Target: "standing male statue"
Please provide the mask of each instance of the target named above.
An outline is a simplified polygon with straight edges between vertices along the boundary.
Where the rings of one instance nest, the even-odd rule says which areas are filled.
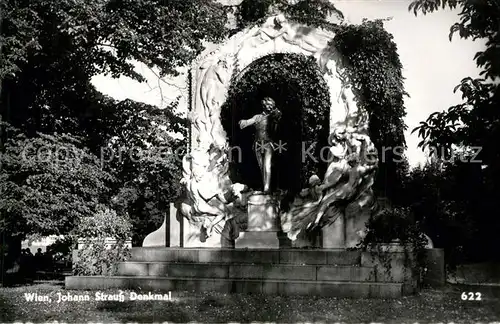
[[[241,129],[254,125],[256,130],[254,146],[256,153],[257,159],[262,175],[264,190],[265,193],[269,193],[271,184],[271,166],[274,147],[271,136],[272,132],[275,131],[281,117],[281,112],[276,108],[274,100],[269,97],[264,97],[261,102],[263,107],[263,112],[255,115],[250,119],[238,121]]]

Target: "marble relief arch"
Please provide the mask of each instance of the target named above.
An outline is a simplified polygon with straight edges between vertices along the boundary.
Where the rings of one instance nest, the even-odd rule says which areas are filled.
[[[264,24],[246,29],[233,36],[214,50],[205,52],[193,63],[192,70],[191,96],[192,100],[189,116],[192,125],[190,149],[183,159],[183,184],[186,188],[187,196],[180,207],[181,214],[196,228],[206,230],[207,236],[219,236],[226,220],[241,212],[242,191],[246,184],[233,183],[229,176],[229,149],[228,138],[221,122],[221,108],[225,101],[232,78],[238,78],[251,63],[267,55],[278,53],[301,54],[314,57],[329,89],[331,103],[329,149],[333,157],[322,180],[314,176],[305,186],[311,194],[298,197],[289,210],[279,214],[282,229],[292,241],[301,232],[311,228],[325,226],[335,221],[339,217],[345,217],[349,210],[369,209],[373,202],[372,186],[377,162],[376,154],[367,159],[362,156],[375,147],[368,136],[368,116],[366,112],[358,108],[348,81],[343,78],[338,55],[328,44],[335,36],[333,32],[289,21],[282,15],[276,15],[268,18]],[[346,241],[353,241],[362,229],[366,219],[352,221],[352,227],[345,235]],[[239,198],[239,204],[235,204],[234,197]]]

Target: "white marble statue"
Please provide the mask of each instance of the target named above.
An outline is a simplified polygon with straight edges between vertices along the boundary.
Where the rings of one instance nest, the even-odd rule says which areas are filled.
[[[292,208],[281,215],[283,231],[287,234],[290,239],[295,240],[302,230],[310,231],[332,223],[345,212],[343,208],[351,203],[355,203],[372,186],[377,163],[377,159],[368,159],[362,158],[373,145],[363,134],[357,133],[355,129],[346,128],[338,128],[331,138],[332,142],[330,149],[332,159],[325,174],[323,182],[315,185],[314,189],[319,198],[306,202],[295,201]]]
[[[224,147],[226,141],[225,134],[220,123],[220,110],[225,98],[227,90],[227,85],[230,81],[231,73],[229,66],[229,59],[226,55],[213,61],[209,60],[205,61],[199,68],[198,76],[199,80],[198,94],[200,101],[200,107],[202,111],[197,113],[203,117],[204,124],[204,128],[200,134],[200,140],[206,143],[213,143],[220,147]]]
[[[291,28],[287,25],[283,26],[283,22],[287,19],[282,15],[278,15],[272,19],[273,23],[271,24],[266,24],[261,27],[256,27],[253,33],[249,35],[246,41],[242,45],[241,50],[247,50],[250,48],[255,48],[269,42],[275,42],[278,38],[282,37],[288,39],[293,39],[295,34]]]
[[[185,216],[191,220],[196,220],[192,217],[202,215],[206,216],[203,226],[207,229],[207,235],[210,236],[214,227],[229,216],[226,206],[228,202],[227,197],[231,194],[232,184],[227,174],[228,164],[226,156],[213,144],[207,152],[196,150],[186,155],[183,159],[183,176],[181,183],[186,185],[188,200],[185,204],[190,204],[190,207],[182,205],[181,211]]]

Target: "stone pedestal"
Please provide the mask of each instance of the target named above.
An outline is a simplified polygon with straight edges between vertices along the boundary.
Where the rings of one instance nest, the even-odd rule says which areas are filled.
[[[250,232],[241,232],[239,236],[235,242],[235,248],[242,248],[265,249],[277,249],[280,247],[279,240],[277,236],[276,232],[268,232],[260,231]]]
[[[280,230],[279,225],[278,213],[277,209],[276,202],[271,195],[257,192],[248,197],[248,224],[247,231],[270,231],[277,232]]]
[[[344,248],[346,244],[345,231],[345,221],[344,216],[340,216],[334,223],[326,227],[322,228],[322,248]]]
[[[361,241],[366,230],[366,224],[372,213],[373,198],[371,193],[367,192],[361,196],[358,200],[348,205],[342,215],[336,219],[334,223],[322,229],[323,243],[323,248],[352,248],[357,246],[360,241]]]
[[[279,248],[278,232],[280,231],[278,210],[276,201],[271,195],[260,192],[254,192],[248,199],[248,226],[246,232],[241,232],[235,243],[235,248]]]

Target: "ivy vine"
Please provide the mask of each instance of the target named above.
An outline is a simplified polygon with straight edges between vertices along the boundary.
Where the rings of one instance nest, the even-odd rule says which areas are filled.
[[[404,79],[402,75],[402,66],[397,51],[397,47],[393,40],[393,36],[384,29],[382,20],[370,21],[365,21],[360,25],[347,25],[339,26],[337,33],[331,44],[341,55],[341,63],[344,68],[349,79],[352,83],[359,107],[366,110],[370,117],[369,129],[371,138],[380,154],[385,154],[384,159],[380,159],[379,169],[375,185],[375,190],[397,203],[401,199],[397,195],[401,190],[401,170],[405,165],[395,150],[384,150],[384,148],[406,148],[404,132],[407,128],[404,119],[406,115],[404,104],[404,96],[408,95],[404,89]]]

